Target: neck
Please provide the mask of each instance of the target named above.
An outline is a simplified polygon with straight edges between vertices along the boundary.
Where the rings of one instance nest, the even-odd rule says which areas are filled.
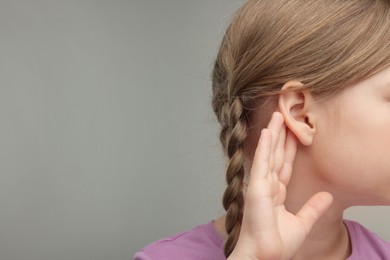
[[[351,249],[348,232],[348,231],[343,221],[342,213],[335,217],[331,212],[327,212],[324,216],[321,217],[313,227],[303,244],[293,259],[330,259],[335,260],[340,259],[347,259],[351,253]]]
[[[334,197],[334,201],[332,205],[322,217],[317,222],[313,227],[302,246],[293,259],[346,259],[351,253],[348,231],[343,221],[343,213],[346,207],[334,186],[325,180],[321,178],[321,174],[315,174],[316,165],[308,165],[308,160],[304,154],[297,153],[294,165],[294,171],[287,189],[287,194],[285,203],[286,209],[292,213],[296,214],[308,199],[315,194],[322,191],[329,191]]]

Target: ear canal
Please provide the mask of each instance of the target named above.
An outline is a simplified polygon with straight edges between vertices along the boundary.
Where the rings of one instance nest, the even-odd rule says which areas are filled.
[[[313,128],[313,126],[310,121],[308,117],[305,117],[305,123],[311,127],[309,128]]]

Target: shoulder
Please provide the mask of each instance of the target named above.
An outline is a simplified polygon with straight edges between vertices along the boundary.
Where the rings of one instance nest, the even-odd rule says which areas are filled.
[[[347,226],[351,241],[352,249],[352,253],[349,260],[358,259],[390,259],[390,242],[387,241],[381,238],[375,233],[370,231],[359,223],[355,221],[348,220],[344,220],[344,222]]]
[[[221,260],[225,259],[223,252],[223,241],[222,239],[214,228],[211,220],[209,223],[197,226],[190,230],[163,238],[152,243],[143,248],[143,249],[135,254],[134,260],[152,260],[156,259],[163,260],[168,259],[172,260],[176,259],[185,260],[194,260],[198,259],[207,260]]]

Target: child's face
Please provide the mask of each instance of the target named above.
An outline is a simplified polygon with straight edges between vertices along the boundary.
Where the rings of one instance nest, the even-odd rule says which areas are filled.
[[[327,182],[337,191],[347,196],[352,204],[390,204],[390,69],[387,69],[356,85],[345,90],[334,98],[324,103],[317,124],[317,132],[311,149],[313,158],[319,171]]]

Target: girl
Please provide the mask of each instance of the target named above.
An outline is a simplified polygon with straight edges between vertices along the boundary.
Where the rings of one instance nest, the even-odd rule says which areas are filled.
[[[357,223],[343,219],[343,210],[354,205],[390,205],[390,161],[387,156],[390,145],[390,9],[390,0],[248,0],[236,13],[223,38],[215,64],[212,82],[212,107],[221,126],[220,139],[224,151],[228,158],[226,173],[227,187],[222,199],[226,215],[186,232],[157,241],[136,254],[134,259],[350,259],[390,259],[390,245]]]

